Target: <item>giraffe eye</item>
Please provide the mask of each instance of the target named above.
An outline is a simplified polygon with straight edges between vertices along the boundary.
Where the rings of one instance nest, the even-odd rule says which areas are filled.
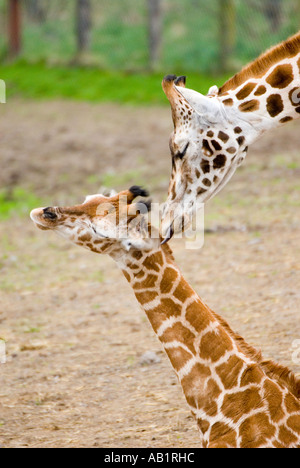
[[[185,155],[189,146],[189,141],[185,146],[183,150],[183,151],[176,153],[175,156],[176,158],[183,159],[183,158]]]

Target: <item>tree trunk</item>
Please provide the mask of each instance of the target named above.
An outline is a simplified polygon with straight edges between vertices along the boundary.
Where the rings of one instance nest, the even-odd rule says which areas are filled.
[[[220,45],[220,56],[219,58],[220,62],[220,66],[219,68],[221,72],[225,72],[230,70],[232,61],[236,38],[236,21],[235,0],[219,0],[219,11]]]
[[[160,59],[161,50],[162,28],[162,15],[161,0],[148,0],[148,8],[149,40],[149,47],[150,67],[155,69]]]
[[[8,18],[9,40],[9,52],[11,57],[16,57],[20,53],[21,49],[21,0],[9,0]]]
[[[90,44],[91,22],[91,4],[90,0],[77,0],[76,17],[76,23],[77,45],[77,50],[79,54],[89,49]]]

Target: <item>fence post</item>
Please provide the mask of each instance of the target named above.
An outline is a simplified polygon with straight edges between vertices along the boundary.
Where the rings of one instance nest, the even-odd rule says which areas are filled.
[[[79,54],[85,51],[89,48],[90,42],[91,18],[91,5],[90,0],[77,0],[76,11],[76,24],[77,46],[77,51]]]
[[[160,58],[161,48],[162,24],[162,15],[161,0],[148,0],[148,14],[149,36],[149,45],[150,67],[154,68],[158,63]]]
[[[233,55],[235,45],[236,35],[236,21],[235,0],[219,0],[219,32],[220,30],[219,38],[220,42],[219,44],[220,56],[219,58],[220,62],[219,71],[223,72],[230,71]]]
[[[278,32],[282,24],[283,19],[282,4],[281,0],[266,0],[264,3],[264,13],[271,26],[271,31],[274,33]]]
[[[20,53],[21,49],[21,0],[9,0],[8,11],[9,47],[9,53],[11,57],[16,57]]]

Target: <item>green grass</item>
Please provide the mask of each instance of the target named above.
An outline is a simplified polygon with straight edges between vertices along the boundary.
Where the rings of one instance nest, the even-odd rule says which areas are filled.
[[[292,169],[290,170],[298,169],[300,166],[298,161],[297,160],[293,160],[293,157],[290,155],[283,155],[279,154],[281,155],[276,155],[274,159],[274,165],[281,168]]]
[[[31,193],[21,188],[16,187],[11,191],[6,190],[0,191],[0,221],[6,220],[15,215],[18,216],[28,216],[31,210],[37,207],[42,205],[41,200],[37,197]]]
[[[45,63],[31,64],[22,61],[5,65],[0,68],[0,78],[6,82],[7,92],[7,104],[12,97],[18,97],[32,99],[53,99],[60,98],[96,102],[111,102],[136,105],[143,104],[167,104],[168,102],[162,90],[161,85],[163,74],[157,73],[131,73],[111,71],[103,71],[97,68],[58,66],[54,67],[46,65]],[[187,86],[203,93],[207,93],[209,87],[215,84],[220,86],[228,79],[229,75],[216,77],[197,73],[189,73],[187,79]],[[169,69],[168,73],[183,74],[183,70]]]
[[[103,186],[109,189],[115,189],[115,187],[121,187],[131,183],[132,184],[134,180],[140,180],[142,185],[145,183],[144,178],[141,170],[129,170],[122,173],[112,172],[108,172],[102,175],[101,182]]]
[[[41,331],[40,328],[36,327],[31,327],[27,329],[23,332],[26,333],[30,334],[33,333],[39,333]]]

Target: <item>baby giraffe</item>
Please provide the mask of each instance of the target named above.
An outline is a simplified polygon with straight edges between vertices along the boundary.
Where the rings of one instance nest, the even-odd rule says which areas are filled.
[[[115,260],[133,289],[135,296],[145,311],[154,331],[162,344],[176,373],[191,411],[196,420],[201,436],[201,447],[215,448],[300,447],[300,383],[289,369],[262,358],[261,354],[249,345],[239,336],[233,332],[225,321],[206,306],[185,280],[174,262],[172,252],[167,244],[161,246],[161,240],[146,219],[145,213],[149,207],[149,201],[132,202],[138,196],[148,196],[143,189],[135,186],[112,197],[100,195],[88,197],[83,204],[66,208],[40,208],[32,211],[31,217],[38,228],[45,230],[53,230],[74,243],[100,254],[107,253]]]

